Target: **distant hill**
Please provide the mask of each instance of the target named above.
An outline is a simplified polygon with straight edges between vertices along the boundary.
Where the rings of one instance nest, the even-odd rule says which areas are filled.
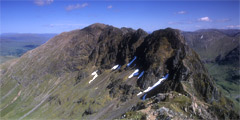
[[[210,33],[214,31],[216,31],[226,35],[234,37],[235,36],[239,34],[240,33],[240,29],[201,29],[194,32],[210,32]]]
[[[37,47],[41,45],[57,34],[31,34],[25,33],[21,34],[17,33],[5,33],[0,35],[0,46],[1,44],[0,51],[0,63],[2,63],[10,59],[14,58],[19,57],[24,54],[24,53]]]
[[[215,60],[217,57],[221,59],[222,58],[232,50],[239,45],[240,39],[240,30],[234,29],[219,30],[217,29],[204,29],[193,32],[183,32],[183,34],[185,37],[187,44],[192,48],[200,55],[202,60],[206,62],[209,61],[215,61]]]
[[[236,102],[238,102],[236,106],[239,106],[240,102],[240,95],[239,91],[240,81],[240,75],[239,71],[240,67],[239,65],[240,63],[239,59],[240,55],[239,53],[240,39],[240,30],[238,29],[224,29],[226,30],[220,29],[202,29],[204,30],[200,30],[193,32],[182,32],[185,37],[187,44],[196,51],[204,62],[206,67],[211,75],[212,75],[216,82],[219,86],[229,98],[233,99]]]
[[[56,35],[58,35],[53,33],[47,34],[48,33],[44,34],[40,34],[24,33],[4,33],[0,35],[1,40],[0,38],[1,43],[3,41],[8,41],[23,42],[27,42],[40,43],[44,43]]]
[[[240,45],[236,46],[238,47],[233,48],[233,50],[232,50],[223,57],[221,58],[216,58],[216,60],[215,60],[218,64],[223,65],[230,65],[239,66],[240,64],[240,60],[239,62],[240,58],[239,59],[240,55]]]

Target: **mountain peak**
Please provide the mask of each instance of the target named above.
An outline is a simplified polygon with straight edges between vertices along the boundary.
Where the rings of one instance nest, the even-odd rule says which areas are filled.
[[[92,28],[101,28],[102,29],[108,27],[106,26],[110,26],[102,23],[95,23],[90,25],[87,27]]]
[[[140,29],[136,30],[125,28],[120,29],[104,24],[96,23],[83,29],[58,35],[43,45],[25,54],[17,60],[11,63],[2,66],[1,83],[3,94],[9,95],[12,91],[16,90],[10,97],[14,100],[20,96],[21,101],[17,101],[15,109],[3,109],[3,118],[7,118],[12,115],[19,115],[20,119],[27,118],[33,118],[38,119],[34,116],[42,118],[54,118],[65,119],[69,118],[88,119],[108,119],[121,118],[122,115],[128,118],[128,112],[138,114],[140,109],[144,109],[148,107],[154,111],[161,111],[158,107],[163,106],[177,114],[168,117],[177,117],[183,113],[185,119],[197,118],[202,119],[226,118],[235,113],[229,114],[230,107],[229,106],[230,102],[220,95],[215,84],[209,76],[198,55],[184,43],[184,39],[179,32],[180,31],[171,28],[155,31],[151,35]],[[8,106],[8,101],[6,99],[3,104]],[[145,106],[150,103],[156,107]],[[137,107],[141,102],[144,107]],[[160,94],[166,96],[163,100]],[[223,111],[217,115],[216,111]],[[163,113],[156,113],[160,116]],[[214,103],[215,106],[208,105]],[[222,108],[219,104],[226,107]]]

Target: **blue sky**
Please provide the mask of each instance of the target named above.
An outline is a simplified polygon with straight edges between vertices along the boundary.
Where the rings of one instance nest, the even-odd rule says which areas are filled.
[[[76,29],[80,29],[94,23],[102,23],[112,25],[118,27],[130,27],[136,29],[141,28],[147,31],[152,31],[169,27],[187,31],[193,31],[199,29],[215,28],[222,29],[240,29],[239,16],[239,1],[201,1],[195,2],[190,0],[186,1],[110,1],[112,0],[104,1],[89,1],[75,0],[71,1],[55,0],[49,0],[15,1],[2,1],[1,3],[1,26],[0,33],[59,33]]]

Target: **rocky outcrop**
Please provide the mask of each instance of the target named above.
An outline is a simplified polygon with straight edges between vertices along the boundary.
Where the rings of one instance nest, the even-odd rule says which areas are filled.
[[[122,114],[131,110],[136,111],[147,108],[145,105],[149,101],[142,101],[143,103],[136,107],[132,107],[142,100],[137,94],[156,83],[162,76],[169,74],[169,77],[159,85],[147,93],[146,99],[152,100],[157,104],[170,106],[174,106],[180,111],[172,111],[165,106],[155,109],[155,113],[159,116],[168,115],[179,115],[183,118],[191,118],[189,113],[196,113],[187,108],[196,103],[203,103],[206,107],[202,107],[199,117],[205,119],[204,115],[207,115],[209,119],[220,118],[234,118],[238,117],[236,113],[227,111],[232,109],[231,102],[226,100],[217,89],[215,84],[209,76],[198,55],[185,44],[185,40],[178,30],[169,28],[156,31],[149,35],[141,29],[135,30],[128,28],[116,28],[112,26],[97,23],[82,29],[60,34],[49,41],[45,44],[25,54],[19,59],[7,65],[2,74],[3,78],[1,84],[3,86],[12,85],[16,79],[20,85],[23,92],[22,98],[24,102],[28,103],[25,111],[30,110],[35,104],[40,110],[47,111],[41,113],[36,117],[69,119],[70,118],[74,119],[79,117],[83,119],[108,119],[119,118]],[[131,78],[127,77],[137,68],[140,72],[144,71],[144,75],[140,78],[135,77]],[[117,70],[110,70],[116,63],[122,67]],[[46,101],[40,96],[50,96],[46,105],[41,105]],[[127,67],[127,63],[131,61],[136,55],[136,59],[132,65]],[[181,104],[175,105],[174,101],[179,102],[180,98],[180,103],[187,102],[186,106]],[[215,114],[218,110],[223,111],[223,115]],[[90,74],[94,72],[98,75],[90,82],[94,77]],[[166,95],[159,98],[159,92]],[[170,104],[162,104],[165,100]],[[13,112],[23,112],[17,109]],[[186,115],[181,115],[186,108],[186,112],[183,113]],[[196,106],[190,109],[198,109]],[[54,110],[56,113],[50,115]],[[181,95],[175,98],[176,94]],[[198,116],[197,113],[191,116]],[[150,112],[146,109],[145,113]],[[35,96],[34,100],[31,96]],[[37,104],[39,100],[41,104]],[[25,115],[21,118],[29,116]],[[219,107],[224,105],[224,108]],[[60,116],[53,116],[56,114]],[[52,103],[58,103],[57,105]]]

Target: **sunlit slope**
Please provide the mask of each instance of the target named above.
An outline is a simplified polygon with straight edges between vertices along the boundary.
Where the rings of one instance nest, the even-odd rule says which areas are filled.
[[[186,118],[200,118],[204,119],[225,118],[237,118],[238,116],[232,109],[232,102],[221,95],[212,79],[209,76],[198,55],[186,45],[184,40],[179,31],[170,28],[156,31],[151,34],[148,34],[142,30],[134,30],[126,28],[116,28],[112,26],[97,23],[80,30],[63,33],[53,38],[43,45],[35,49],[28,52],[18,59],[7,62],[1,66],[1,119],[102,119],[125,118],[135,118],[130,116],[128,112],[137,113],[144,117],[150,109],[140,108],[144,111],[139,111],[133,108],[141,102],[144,104],[155,101],[155,103],[162,105],[180,114],[184,114]],[[146,100],[142,100],[144,95],[136,96],[139,92],[143,91],[157,83],[165,74],[170,74],[167,78],[151,90],[147,92]],[[153,100],[159,97],[158,93],[167,94],[180,94],[179,98],[169,97],[168,99],[157,101]],[[144,74],[138,79],[139,74],[132,77],[128,77],[138,68],[140,74],[144,70]],[[173,101],[186,102],[190,104],[175,104]],[[111,70],[116,65],[120,65],[120,69]],[[223,112],[217,113],[218,109]],[[172,117],[177,117],[177,113]],[[136,57],[132,64],[131,62]]]

